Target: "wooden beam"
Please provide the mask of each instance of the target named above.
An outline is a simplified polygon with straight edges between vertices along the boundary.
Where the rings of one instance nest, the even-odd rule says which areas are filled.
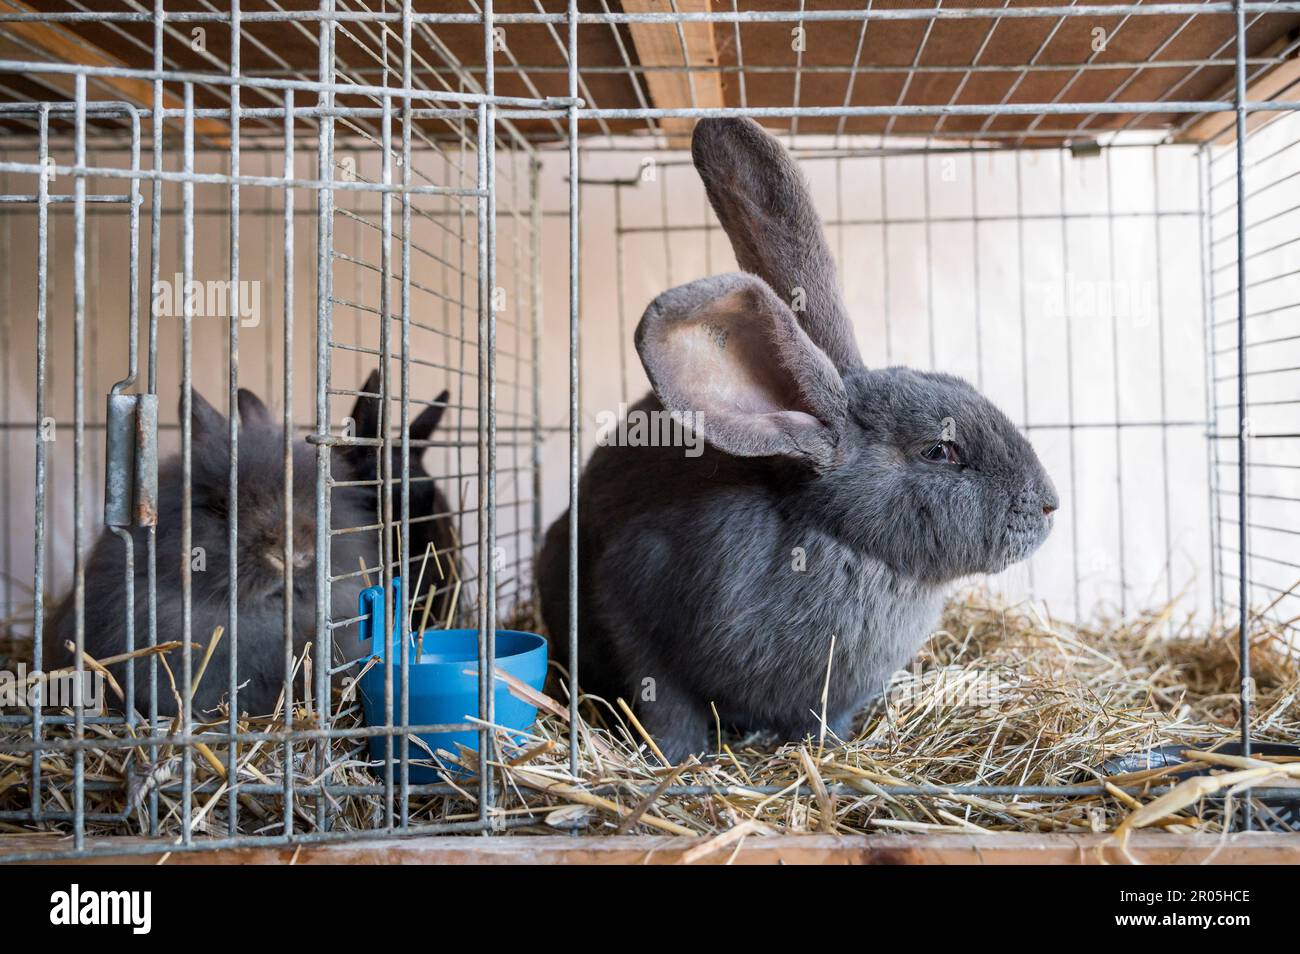
[[[55,23],[5,22],[0,25],[0,31],[47,55],[52,62],[87,66],[121,68],[122,63],[61,24]],[[133,105],[150,108],[153,101],[153,85],[151,81],[131,78],[106,76],[95,79]],[[196,118],[193,125],[196,136],[204,136],[228,143],[230,134],[228,124],[218,119]],[[20,0],[0,0],[0,10],[15,13],[39,13]],[[183,102],[174,94],[164,90],[164,107],[169,108],[183,108]],[[46,74],[41,77],[43,85],[61,87],[62,82],[46,80],[58,74]],[[72,86],[73,78],[67,75],[68,88]],[[173,123],[178,129],[183,124],[178,120]]]
[[[673,69],[647,71],[643,75],[653,108],[715,108],[724,106],[721,74],[717,72],[687,72],[685,67],[716,67],[719,61],[712,22],[688,22],[679,24],[639,23],[628,24],[640,64],[649,67],[669,67]],[[659,119],[660,128],[667,134],[670,148],[688,148],[695,120],[683,118]],[[674,11],[674,0],[623,0],[622,6],[626,13],[661,13]],[[682,13],[710,12],[710,0],[676,0],[675,10]]]
[[[65,97],[70,100],[75,98],[74,77],[65,74],[49,73],[42,74],[30,73],[20,78],[41,86],[56,96]],[[20,43],[4,32],[4,26],[0,24],[0,58],[21,60],[30,58],[31,52],[29,47]],[[5,5],[0,1],[0,8]]]
[[[83,860],[88,864],[290,864],[661,864],[973,864],[977,865],[1042,864],[1094,865],[1123,863],[1293,865],[1300,863],[1300,839],[1287,835],[1260,833],[1185,835],[1138,831],[1129,840],[1126,854],[1120,850],[1113,836],[1105,834],[993,834],[841,836],[819,835],[749,836],[743,839],[624,836],[574,838],[569,836],[442,836],[281,847],[228,849],[212,852],[167,852],[172,844],[159,840],[157,854],[104,856]],[[70,851],[71,838],[50,836],[6,836],[0,840],[0,850],[7,854]],[[149,844],[144,838],[87,839],[87,847]]]
[[[1290,58],[1271,68],[1247,87],[1246,97],[1248,101],[1265,101],[1274,100],[1290,102],[1300,100],[1300,58],[1293,52]],[[1204,113],[1174,139],[1180,143],[1205,143],[1226,144],[1236,140],[1236,112]],[[1272,117],[1276,116],[1276,112],[1252,112],[1247,114],[1246,124],[1248,132]],[[1232,99],[1235,89],[1235,79],[1217,89],[1210,99]],[[1278,56],[1289,44],[1288,38],[1281,38],[1264,51],[1264,56]]]

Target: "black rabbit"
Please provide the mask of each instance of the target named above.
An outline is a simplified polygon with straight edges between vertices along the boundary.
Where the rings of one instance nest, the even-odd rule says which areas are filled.
[[[447,407],[450,391],[444,390],[409,423],[409,487],[411,544],[408,550],[413,584],[423,562],[424,572],[420,592],[408,595],[417,604],[432,592],[434,597],[429,621],[445,621],[459,572],[458,553],[449,503],[422,462],[423,453],[430,439]],[[379,369],[375,369],[366,380],[352,410],[357,437],[374,439],[381,435],[381,379]],[[356,481],[373,481],[380,479],[378,448],[371,446],[350,446],[344,452]],[[391,454],[393,535],[391,552],[396,560],[401,519],[401,459],[400,438],[393,437]],[[381,519],[378,502],[381,498],[374,488],[364,488],[376,523]],[[431,555],[425,563],[425,554],[431,542],[437,554],[437,562]],[[423,612],[422,604],[416,612],[417,623]]]
[[[579,550],[580,686],[589,692],[626,698],[672,761],[709,746],[716,708],[725,724],[776,730],[789,740],[818,732],[825,685],[828,729],[845,738],[854,715],[912,658],[938,621],[949,583],[970,574],[993,573],[1027,557],[1048,537],[1058,496],[1028,441],[996,407],[958,377],[903,368],[868,369],[862,363],[821,226],[799,171],[780,145],[751,120],[706,118],[693,132],[693,160],[744,272],[703,279],[664,293],[646,309],[634,340],[653,389],[630,414],[676,413],[708,442],[701,454],[667,446],[599,446],[582,475]],[[537,568],[542,607],[557,658],[567,658],[569,520],[567,512],[549,529]]]
[[[273,712],[284,681],[284,568],[285,488],[283,430],[252,391],[240,390],[238,397],[241,423],[238,470],[238,710],[259,716]],[[195,391],[192,395],[191,483],[192,548],[191,554],[182,554],[182,473],[179,455],[160,466],[157,535],[157,629],[159,642],[181,639],[183,621],[181,560],[191,560],[191,635],[195,673],[216,626],[228,627],[228,482],[230,462],[227,419]],[[296,658],[307,642],[317,642],[315,542],[316,451],[300,440],[293,445],[293,643]],[[124,589],[124,542],[106,530],[91,551],[85,574],[85,648],[92,657],[103,659],[127,651]],[[192,709],[196,716],[216,708],[228,695],[231,639],[228,632],[222,637],[194,693]],[[134,544],[134,648],[144,648],[148,640],[147,530],[132,529]],[[332,575],[357,569],[360,556],[372,557],[373,542],[360,533],[333,534],[331,547]],[[362,495],[352,488],[337,488],[331,495],[331,524],[337,528],[364,526],[371,520]],[[69,592],[52,614],[47,633],[60,654],[75,632],[73,595]],[[331,585],[331,619],[355,617],[361,581],[344,577]],[[334,632],[334,661],[340,662],[362,654],[354,626]],[[135,708],[148,714],[149,662],[144,657],[135,663]],[[157,688],[158,712],[169,716],[177,712],[176,698],[160,662]],[[178,649],[166,657],[181,691],[181,655]],[[109,668],[125,688],[125,663]]]

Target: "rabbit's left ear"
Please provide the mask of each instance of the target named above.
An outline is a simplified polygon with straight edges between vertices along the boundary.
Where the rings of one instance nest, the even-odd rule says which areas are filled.
[[[380,400],[381,380],[380,369],[374,368],[363,384],[351,410],[351,414],[356,430],[356,436],[362,438],[374,438],[379,436],[381,411]],[[368,448],[353,448],[359,450],[368,450]]]
[[[636,346],[655,392],[667,410],[682,414],[690,428],[724,452],[743,457],[782,455],[804,460],[820,470],[832,466],[847,413],[847,397],[841,376],[826,355],[801,328],[793,313],[762,280],[751,274],[735,273],[700,280],[662,294],[649,306],[636,331]]]

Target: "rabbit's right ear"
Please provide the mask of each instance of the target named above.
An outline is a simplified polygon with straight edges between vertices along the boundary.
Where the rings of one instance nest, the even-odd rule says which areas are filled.
[[[686,425],[719,449],[742,458],[781,455],[804,460],[819,470],[836,464],[838,443],[847,418],[847,398],[842,379],[833,364],[801,328],[793,313],[761,279],[749,274],[735,273],[698,280],[660,295],[646,311],[636,331],[636,347],[655,392],[666,409],[683,415]]]
[[[699,120],[692,136],[692,158],[718,218],[730,240],[740,267],[761,277],[797,314],[805,332],[842,373],[863,364],[839,286],[835,266],[804,178],[785,149],[753,120],[741,118]]]
[[[209,439],[224,438],[227,433],[227,424],[225,416],[209,403],[198,391],[191,388],[191,435],[192,443]],[[183,418],[184,414],[184,391],[178,400],[178,418]]]

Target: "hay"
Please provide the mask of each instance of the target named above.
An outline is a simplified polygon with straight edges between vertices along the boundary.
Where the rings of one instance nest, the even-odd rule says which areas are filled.
[[[1238,708],[1236,631],[1175,621],[1169,606],[1122,621],[1076,626],[1048,620],[1028,605],[1005,606],[977,592],[950,604],[941,627],[911,671],[899,675],[884,698],[864,713],[853,739],[817,738],[780,746],[761,736],[721,738],[719,755],[663,766],[652,741],[617,700],[583,699],[578,778],[569,773],[567,702],[560,679],[539,702],[541,717],[528,733],[512,739],[500,734],[495,770],[503,784],[492,815],[514,834],[577,828],[589,834],[639,833],[712,835],[699,850],[728,851],[746,835],[782,832],[1126,832],[1136,827],[1222,831],[1226,790],[1300,781],[1300,763],[1200,755],[1217,775],[1192,778],[1167,768],[1107,777],[1100,770],[1106,759],[1168,744],[1206,752],[1235,737]],[[288,763],[280,740],[245,744],[239,751],[240,831],[271,834],[282,832],[285,775],[300,790],[325,777],[340,790],[330,796],[333,830],[372,830],[386,823],[385,797],[352,789],[375,785],[361,738],[335,741],[323,777],[314,742],[296,742]],[[157,793],[159,832],[174,836],[182,823],[180,750],[164,745],[155,763],[145,765],[142,752],[104,746],[85,754],[88,834],[137,834],[148,830],[149,795]],[[1259,619],[1252,637],[1255,737],[1262,741],[1293,741],[1300,737],[1300,666],[1282,627]],[[197,834],[225,835],[228,822],[226,751],[217,737],[193,751],[192,823]],[[448,772],[449,794],[411,796],[410,824],[474,820],[478,812],[474,780],[463,772]],[[900,787],[939,784],[1104,786],[1106,792],[1069,797],[902,794]],[[27,810],[30,755],[0,754],[0,810]],[[71,756],[44,753],[45,806],[67,811],[73,797]],[[360,705],[343,692],[335,692],[336,727],[360,726]],[[476,753],[430,753],[412,741],[411,756],[474,769]],[[298,832],[316,828],[317,798],[302,793],[293,806]],[[243,731],[283,732],[283,717],[241,721]],[[4,726],[0,752],[14,751],[6,742],[30,741],[30,729]],[[86,734],[105,740],[125,737],[127,727],[91,725]],[[40,826],[0,822],[0,831],[66,829],[57,820]],[[524,606],[505,626],[529,629],[537,624]],[[69,737],[70,729],[54,725],[46,737]],[[315,725],[300,711],[302,727]]]

